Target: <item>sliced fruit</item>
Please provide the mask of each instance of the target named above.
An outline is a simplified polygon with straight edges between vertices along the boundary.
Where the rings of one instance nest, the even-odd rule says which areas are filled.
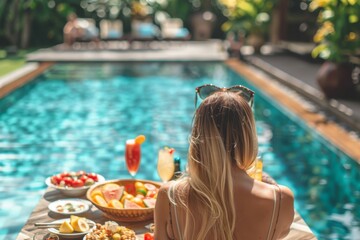
[[[152,198],[147,198],[143,200],[144,203],[147,208],[153,208],[155,207],[156,199]]]
[[[74,232],[74,228],[72,227],[68,221],[64,221],[60,226],[59,231],[61,233],[72,233]]]
[[[136,189],[134,184],[133,183],[129,183],[125,185],[125,191],[130,194],[135,195],[136,193]]]
[[[144,186],[148,191],[156,190],[158,188],[154,185],[149,183],[145,183]]]
[[[139,198],[140,197],[136,197],[131,200],[131,201],[135,203],[143,208],[145,208],[145,203],[144,205],[143,199]]]
[[[173,154],[175,151],[175,149],[173,148],[171,148],[168,150],[169,154]]]
[[[146,139],[147,138],[143,135],[140,135],[135,138],[135,143],[138,144],[142,144]]]
[[[115,189],[119,187],[119,185],[115,183],[107,183],[105,184],[101,187],[102,191],[106,190],[110,190]]]
[[[125,199],[124,204],[124,208],[127,209],[142,209],[142,207],[135,203],[127,199]]]
[[[93,198],[97,195],[101,196],[102,198],[103,196],[103,195],[100,189],[95,189],[95,190],[91,192],[91,198]]]
[[[70,225],[74,228],[75,225],[79,218],[78,216],[72,215],[70,217]]]
[[[134,184],[136,189],[139,188],[144,188],[145,187],[143,183],[138,181],[137,180]]]
[[[107,205],[107,203],[103,197],[99,195],[96,195],[93,199],[94,202],[101,206],[102,206],[106,207]]]
[[[138,198],[143,199],[145,198],[145,196],[141,194],[138,194],[134,197]]]
[[[116,184],[108,183],[110,184],[105,184],[102,188],[102,192],[103,196],[107,203],[114,199],[119,200],[123,194],[124,188],[123,186],[120,186]]]
[[[147,190],[146,198],[155,198],[155,197],[157,194],[158,190],[149,190],[148,192]]]
[[[136,191],[137,194],[142,194],[140,195],[146,196],[147,192],[147,191],[144,187],[142,188],[137,188]]]
[[[89,224],[87,222],[86,218],[78,218],[78,219],[74,224],[73,229],[77,232],[86,232],[90,230]]]
[[[118,200],[116,199],[111,200],[109,203],[108,201],[108,206],[112,208],[121,209],[125,208],[124,207],[122,203]]]
[[[127,195],[124,194],[120,201],[124,204],[125,200],[130,200],[134,198],[135,197],[131,194],[125,194]]]

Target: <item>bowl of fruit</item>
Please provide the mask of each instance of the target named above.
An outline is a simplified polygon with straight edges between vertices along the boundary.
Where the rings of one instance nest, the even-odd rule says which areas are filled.
[[[93,173],[88,173],[84,171],[78,171],[76,172],[63,172],[49,177],[44,181],[48,186],[56,189],[63,193],[64,195],[73,197],[85,195],[89,188],[97,183],[100,183],[105,181],[104,177],[99,174]]]
[[[113,220],[127,222],[143,221],[152,219],[153,217],[157,194],[161,184],[153,181],[132,179],[122,179],[120,180],[110,180],[93,186],[88,190],[86,195],[88,200],[90,201],[108,217]]]

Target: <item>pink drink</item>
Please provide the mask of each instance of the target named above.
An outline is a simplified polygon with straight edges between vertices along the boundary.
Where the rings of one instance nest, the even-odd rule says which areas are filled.
[[[140,144],[136,144],[134,139],[131,139],[126,141],[125,157],[127,168],[130,174],[134,177],[139,169],[141,156],[141,146]]]

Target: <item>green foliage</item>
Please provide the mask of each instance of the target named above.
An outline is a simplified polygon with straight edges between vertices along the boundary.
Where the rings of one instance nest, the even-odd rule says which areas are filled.
[[[314,42],[318,44],[313,50],[312,55],[314,58],[318,57],[336,62],[347,62],[351,56],[355,54],[360,48],[360,0],[314,0],[310,2],[310,11],[319,11],[318,22],[320,26],[314,37]]]
[[[267,34],[268,28],[271,21],[271,14],[272,10],[276,4],[278,0],[219,0],[223,7],[224,14],[228,16],[228,20],[223,26],[223,31],[240,31],[247,35],[254,32],[263,35]]]
[[[15,55],[10,56],[6,56],[6,51],[0,51],[0,77],[5,75],[21,67],[26,63],[25,58],[26,54],[34,50],[32,49],[24,51],[26,50],[17,51],[19,52]]]
[[[41,46],[54,44],[62,42],[62,31],[63,27],[66,22],[66,17],[70,12],[74,11],[78,13],[81,9],[78,0],[46,0],[0,0],[0,46],[6,46],[10,45],[20,47],[20,48],[27,47],[29,43],[33,46],[39,45]]]

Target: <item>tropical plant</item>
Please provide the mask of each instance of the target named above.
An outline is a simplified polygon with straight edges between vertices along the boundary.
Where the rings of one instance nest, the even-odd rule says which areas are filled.
[[[271,14],[272,10],[277,2],[277,0],[218,0],[223,6],[223,12],[225,16],[228,16],[228,21],[224,23],[223,28],[224,31],[240,31],[247,35],[251,33],[255,33],[263,35],[267,33],[271,19]]]
[[[348,62],[350,57],[355,54],[356,50],[360,49],[360,0],[312,0],[309,7],[310,11],[319,11],[318,20],[320,26],[314,37],[314,41],[317,45],[312,52],[312,56],[315,58],[319,56],[321,58],[339,63],[344,62]]]
[[[2,0],[0,3],[0,38],[5,39],[5,40],[0,41],[0,44],[4,45],[9,44],[16,47],[27,48],[30,42],[40,43],[55,43],[62,40],[62,29],[66,21],[66,15],[70,12],[75,10],[78,5],[77,0],[64,0],[60,3],[55,2],[55,0],[44,1],[42,0]]]

